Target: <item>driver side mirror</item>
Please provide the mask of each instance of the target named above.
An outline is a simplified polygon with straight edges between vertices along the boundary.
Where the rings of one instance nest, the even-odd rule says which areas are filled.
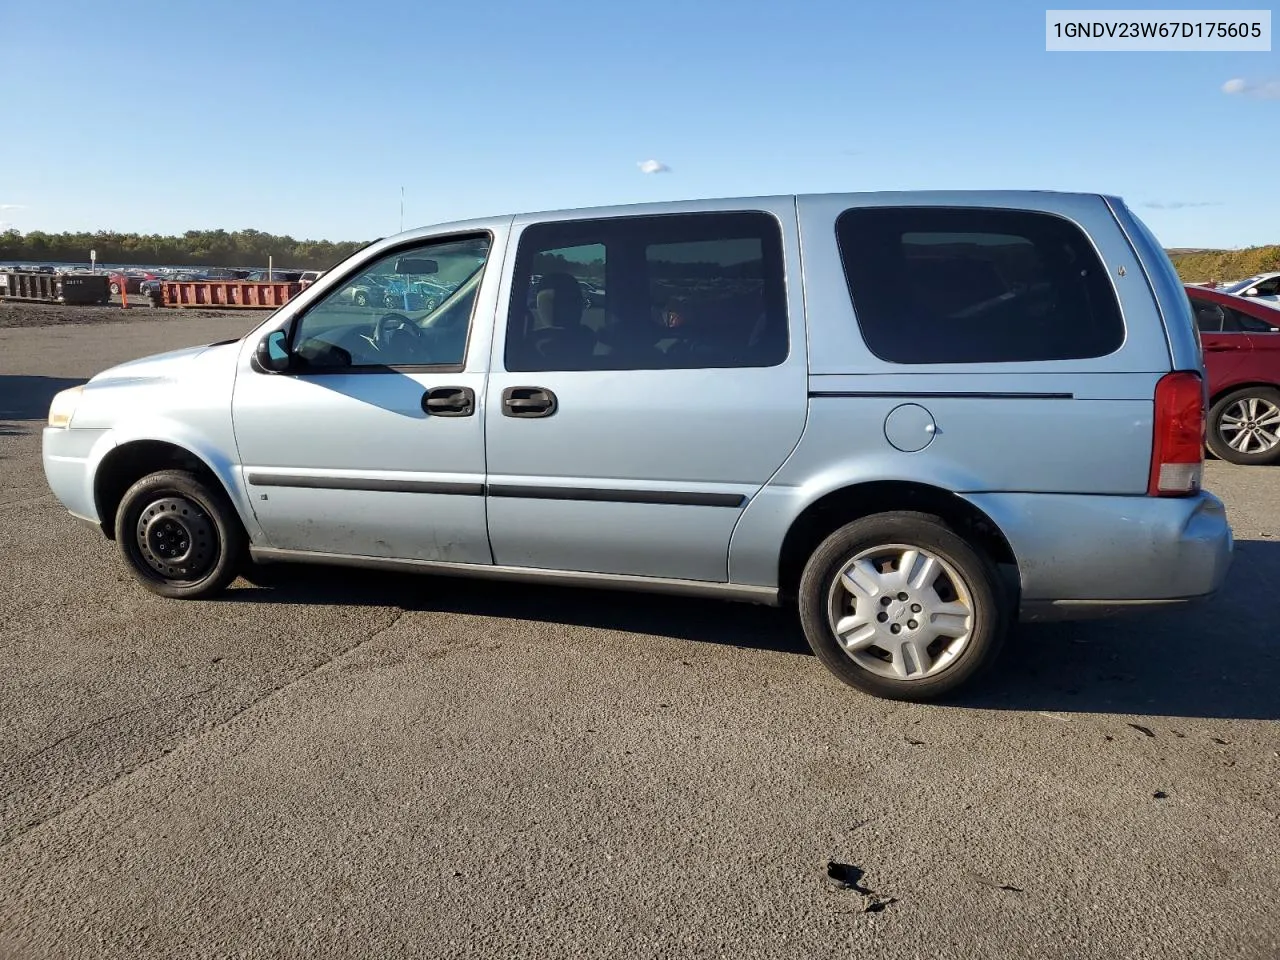
[[[291,365],[291,356],[288,349],[287,334],[282,330],[274,330],[263,336],[257,344],[255,357],[259,365],[265,370],[275,373],[285,372]]]
[[[1259,292],[1257,287],[1251,287],[1245,291],[1243,295],[1251,297],[1253,296],[1257,296]]]

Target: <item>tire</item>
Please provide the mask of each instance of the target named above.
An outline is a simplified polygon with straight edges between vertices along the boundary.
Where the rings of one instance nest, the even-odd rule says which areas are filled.
[[[119,295],[120,291],[120,287],[118,283],[110,283],[110,291],[112,295]]]
[[[354,301],[357,306],[364,307],[368,306],[369,302],[368,296],[363,292],[359,292],[354,296]]]
[[[1252,386],[1236,390],[1220,398],[1210,409],[1206,426],[1206,442],[1211,452],[1220,460],[1241,465],[1268,465],[1280,462],[1280,389],[1264,386]],[[1243,431],[1235,427],[1235,422],[1256,423],[1261,429],[1245,427]],[[1248,448],[1243,451],[1232,445],[1233,441]],[[1247,418],[1251,413],[1254,418],[1251,422]]]
[[[925,702],[956,690],[974,679],[999,656],[1011,617],[1007,591],[995,563],[937,518],[927,514],[903,511],[876,514],[851,522],[829,535],[815,550],[804,568],[798,592],[800,621],[810,647],[825,667],[843,682],[863,692],[885,699]],[[926,558],[934,560],[934,577],[925,585],[904,583],[898,591],[891,562],[879,571],[878,553],[900,558],[908,548],[919,552],[912,569],[920,579]],[[846,587],[840,575],[856,558],[870,550],[871,571],[884,580],[865,580],[857,595]],[[848,652],[838,639],[834,624],[844,619],[858,649]],[[924,633],[925,624],[941,624],[944,630],[929,642],[934,630]],[[895,659],[889,654],[895,648],[900,651]],[[962,638],[954,632],[968,628]]]
[[[132,573],[149,591],[171,599],[206,599],[221,593],[237,574],[247,547],[246,535],[232,504],[220,488],[209,485],[188,471],[166,470],[145,476],[130,487],[120,503],[115,522],[116,540]],[[166,547],[181,554],[168,559],[161,551]]]

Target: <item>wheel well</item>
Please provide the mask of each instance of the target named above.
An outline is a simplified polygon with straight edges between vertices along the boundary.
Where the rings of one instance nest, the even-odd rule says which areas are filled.
[[[135,441],[114,448],[104,458],[95,475],[94,490],[95,502],[102,530],[107,539],[114,539],[116,514],[124,494],[136,481],[151,473],[168,469],[179,469],[189,471],[221,489],[222,483],[204,462],[182,447],[164,441]]]
[[[1245,382],[1236,383],[1221,389],[1210,397],[1209,404],[1211,406],[1215,404],[1223,398],[1228,395],[1243,389],[1258,387],[1273,389],[1280,389],[1280,384],[1266,381],[1249,381]]]
[[[925,484],[902,481],[878,481],[847,487],[831,492],[808,506],[792,524],[784,539],[779,562],[779,586],[782,597],[789,601],[795,598],[805,564],[812,553],[828,535],[843,525],[866,516],[887,511],[915,510],[936,516],[975,546],[985,551],[996,564],[1016,565],[1016,559],[1007,540],[996,525],[986,514],[954,493]]]

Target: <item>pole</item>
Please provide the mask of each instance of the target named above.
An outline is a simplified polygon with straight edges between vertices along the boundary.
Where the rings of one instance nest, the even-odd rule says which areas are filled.
[[[404,185],[401,186],[400,213],[400,232],[403,232],[404,228]]]
[[[268,272],[268,282],[273,282],[273,257],[269,253],[268,263],[269,261]]]

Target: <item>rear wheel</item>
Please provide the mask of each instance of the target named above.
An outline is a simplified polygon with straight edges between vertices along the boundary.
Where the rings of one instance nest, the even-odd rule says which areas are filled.
[[[1236,390],[1218,400],[1210,410],[1206,433],[1207,444],[1214,455],[1222,460],[1236,464],[1253,465],[1280,463],[1280,390],[1273,387],[1255,386]]]
[[[1009,604],[997,569],[990,559],[933,516],[906,511],[877,514],[854,521],[835,531],[814,551],[803,572],[799,590],[800,619],[810,647],[823,664],[842,681],[866,693],[889,699],[923,701],[951,692],[974,678],[998,656],[1007,629]]]
[[[116,515],[116,539],[133,575],[149,590],[166,598],[201,599],[219,594],[236,575],[246,545],[244,530],[226,494],[187,471],[169,470],[151,474],[137,481],[124,495]]]

